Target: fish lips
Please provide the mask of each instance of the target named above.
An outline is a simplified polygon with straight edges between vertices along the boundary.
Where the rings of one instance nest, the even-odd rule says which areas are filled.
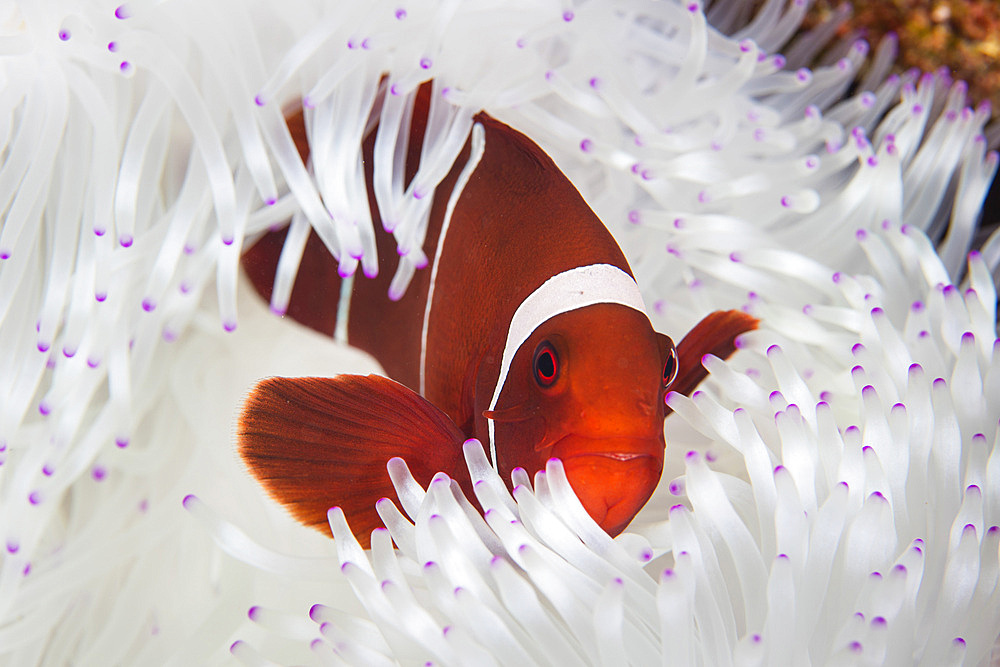
[[[591,437],[574,434],[565,436],[555,443],[551,455],[562,460],[570,484],[590,516],[611,536],[617,535],[627,526],[653,493],[661,477],[665,444],[661,433],[656,435],[635,437],[625,436]]]

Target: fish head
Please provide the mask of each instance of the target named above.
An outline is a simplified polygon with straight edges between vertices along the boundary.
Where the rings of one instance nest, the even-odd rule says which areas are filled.
[[[622,531],[648,499],[660,480],[664,456],[664,397],[677,371],[677,353],[669,337],[655,332],[645,314],[622,304],[600,303],[558,314],[540,324],[514,354],[495,408],[486,415],[493,419],[498,470],[507,478],[514,467],[523,467],[530,473],[543,469],[548,458],[560,458],[572,488],[591,517],[612,536]]]

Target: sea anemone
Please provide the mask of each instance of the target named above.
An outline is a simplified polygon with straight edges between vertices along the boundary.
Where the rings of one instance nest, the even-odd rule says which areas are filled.
[[[998,377],[994,327],[996,292],[980,253],[970,255],[965,289],[940,281],[945,271],[922,233],[897,227],[880,233],[882,274],[908,290],[889,299],[882,283],[863,276],[831,275],[840,296],[825,307],[819,328],[848,328],[859,342],[836,353],[818,374],[817,352],[838,352],[835,344],[789,341],[765,347],[745,339],[741,371],[711,356],[703,359],[715,382],[689,399],[673,394],[669,404],[698,435],[670,439],[687,443],[683,475],[669,481],[625,535],[613,541],[590,519],[569,488],[561,463],[554,459],[533,480],[516,470],[510,494],[475,440],[464,449],[481,511],[471,506],[456,483],[439,474],[424,492],[397,458],[388,464],[406,517],[387,499],[377,507],[388,529],[374,531],[370,555],[359,548],[338,507],[329,512],[340,566],[354,595],[328,594],[309,613],[318,626],[309,647],[321,659],[337,656],[352,664],[388,664],[393,660],[447,664],[543,664],[569,662],[592,664],[976,664],[987,656],[1000,626],[1000,531],[995,494],[1000,473],[1000,406],[989,400]],[[245,553],[232,532],[193,496],[185,502],[231,554]],[[283,622],[278,611],[254,606],[249,618],[287,636],[307,635],[304,626]],[[240,640],[231,650],[252,665],[253,643]],[[903,297],[912,305],[890,314],[887,304]],[[364,605],[365,616],[349,612],[344,599]],[[829,389],[811,386],[819,375]]]
[[[807,3],[767,1],[756,13],[739,3],[597,2],[344,3],[189,2],[70,3],[53,0],[0,7],[0,212],[0,654],[12,664],[224,662],[231,653],[244,662],[616,662],[698,664],[980,664],[999,633],[1000,375],[994,275],[1000,262],[1000,234],[974,248],[978,212],[997,167],[986,105],[969,108],[964,85],[941,72],[889,74],[896,42],[832,42],[833,23],[794,37]],[[405,258],[393,284],[399,294],[418,267],[428,196],[450,166],[480,108],[530,135],[551,154],[614,233],[628,256],[658,329],[678,333],[715,307],[743,307],[763,321],[731,362],[704,358],[711,377],[690,399],[671,396],[665,480],[627,532],[613,541],[587,520],[555,460],[533,480],[518,474],[513,493],[467,448],[482,514],[442,476],[422,490],[391,462],[404,515],[384,500],[371,553],[363,553],[334,509],[331,542],[299,526],[265,498],[236,460],[231,433],[237,403],[255,379],[272,374],[329,374],[375,368],[369,359],[269,315],[239,278],[239,251],[264,231],[291,218],[290,240],[316,229],[346,274],[374,271],[370,216],[360,183],[360,140],[378,119],[375,165],[377,200]],[[412,91],[434,79],[433,122],[420,174],[405,189],[397,170]],[[304,106],[314,162],[302,164],[283,120],[283,110]],[[297,269],[296,244],[288,244],[271,307],[281,313]]]

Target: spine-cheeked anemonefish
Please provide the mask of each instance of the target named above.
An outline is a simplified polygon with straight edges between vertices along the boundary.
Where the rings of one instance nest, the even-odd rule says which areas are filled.
[[[343,375],[330,378],[271,378],[260,381],[247,399],[238,426],[239,451],[258,481],[301,522],[327,531],[327,509],[339,505],[363,545],[381,522],[373,506],[382,497],[395,495],[385,465],[391,457],[404,457],[415,479],[426,484],[438,470],[449,474],[473,498],[461,446],[467,438],[479,438],[500,475],[508,480],[515,466],[534,474],[553,456],[562,459],[569,481],[589,514],[612,536],[622,531],[651,495],[663,472],[665,392],[690,393],[705,376],[700,359],[707,352],[725,358],[735,350],[734,337],[757,326],[755,319],[739,311],[714,312],[703,320],[675,347],[670,338],[653,330],[626,260],[610,233],[548,156],[527,137],[481,112],[482,143],[470,140],[434,196],[424,248],[430,266],[417,272],[401,299],[386,297],[398,257],[393,237],[382,230],[371,183],[374,131],[363,144],[369,201],[377,232],[379,274],[373,279],[357,278],[347,291],[349,306],[340,303],[342,282],[337,263],[314,233],[308,241],[289,303],[289,316],[327,335],[346,324],[347,342],[372,354],[390,377]],[[269,299],[285,231],[268,233],[244,255],[244,266],[256,289]],[[410,132],[407,180],[416,172],[427,111],[426,95],[419,96]],[[304,159],[308,150],[300,113],[287,120]],[[449,216],[447,212],[451,192],[466,182]]]

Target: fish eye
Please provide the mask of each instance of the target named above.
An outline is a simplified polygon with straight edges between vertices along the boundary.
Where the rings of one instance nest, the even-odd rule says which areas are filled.
[[[533,372],[535,380],[541,387],[548,387],[552,386],[558,377],[559,371],[559,363],[558,356],[555,349],[549,341],[545,340],[538,345],[534,353],[533,368]]]
[[[672,346],[668,350],[666,360],[663,367],[662,376],[663,386],[664,388],[669,387],[676,378],[678,371],[678,363],[676,348]]]

